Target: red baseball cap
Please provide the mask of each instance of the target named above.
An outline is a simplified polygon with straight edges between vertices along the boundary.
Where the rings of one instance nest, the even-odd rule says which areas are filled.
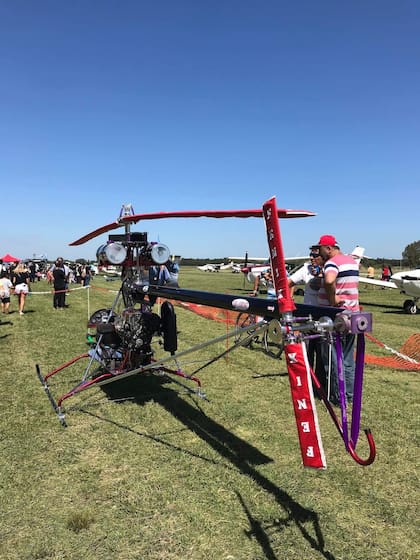
[[[326,235],[321,236],[318,243],[318,246],[332,246],[339,247],[339,245],[336,239],[333,235],[326,234]]]

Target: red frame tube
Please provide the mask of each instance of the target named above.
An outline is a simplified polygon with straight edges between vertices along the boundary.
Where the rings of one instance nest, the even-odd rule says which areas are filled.
[[[44,382],[45,381],[50,377],[69,366],[83,358],[85,358],[89,357],[89,353],[84,353],[63,364],[57,368],[48,373],[44,378]]]

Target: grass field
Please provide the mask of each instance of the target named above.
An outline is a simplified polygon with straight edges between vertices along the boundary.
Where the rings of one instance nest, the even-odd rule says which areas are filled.
[[[96,277],[91,290],[75,290],[68,297],[69,308],[62,312],[52,310],[52,295],[34,294],[27,298],[26,314],[20,318],[12,301],[13,314],[3,317],[0,331],[2,350],[0,429],[0,559],[5,560],[171,560],[178,559],[207,560],[351,560],[414,560],[419,558],[418,409],[419,404],[418,373],[366,366],[362,427],[371,427],[377,446],[377,460],[368,468],[359,467],[344,451],[342,443],[325,409],[320,404],[318,412],[328,466],[322,473],[302,468],[286,369],[284,360],[273,360],[257,350],[241,348],[199,373],[209,400],[192,397],[177,385],[151,377],[133,378],[82,393],[66,401],[68,428],[62,429],[34,372],[37,362],[44,373],[86,350],[86,320],[91,312],[109,305],[119,284]],[[364,309],[373,311],[375,337],[397,350],[412,333],[420,331],[420,316],[405,315],[400,308],[405,296],[390,291],[361,286],[360,293]],[[245,293],[242,277],[227,272],[205,274],[191,268],[181,268],[181,286],[233,293]],[[226,332],[226,327],[177,307],[180,349]],[[57,396],[78,382],[84,367],[75,365],[57,375],[51,384]],[[369,341],[366,352],[385,354],[384,350]],[[208,358],[215,349],[203,349],[194,359]],[[49,290],[42,281],[32,287],[35,293]],[[365,457],[367,448],[362,438],[359,453]],[[221,352],[227,346],[224,341],[215,348]]]

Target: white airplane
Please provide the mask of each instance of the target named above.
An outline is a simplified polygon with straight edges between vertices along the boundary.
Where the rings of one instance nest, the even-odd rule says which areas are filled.
[[[198,269],[205,272],[219,272],[224,263],[220,263],[222,264],[207,264],[199,266],[197,266],[197,270]]]
[[[226,270],[233,269],[234,265],[233,261],[230,261],[229,263],[221,265],[220,268],[220,270]]]
[[[241,273],[241,269],[242,269],[241,265],[236,263],[233,263],[232,266],[232,273]]]
[[[385,288],[390,288],[399,289],[401,293],[403,293],[413,298],[412,300],[405,300],[403,307],[404,311],[409,314],[417,314],[417,302],[420,298],[420,267],[414,270],[399,272],[392,275],[390,281],[378,280],[359,276],[359,281],[363,283],[378,285]],[[357,245],[351,254],[359,264],[362,258],[372,258],[364,255],[365,248],[358,246]]]
[[[416,314],[418,308],[417,303],[420,298],[420,267],[413,270],[398,272],[393,274],[389,281],[379,280],[370,278],[360,277],[359,280],[361,282],[380,286],[384,288],[388,288],[399,289],[401,293],[403,293],[411,297],[413,299],[408,299],[404,301],[403,308],[405,312],[412,315]]]
[[[101,266],[98,268],[98,272],[102,272],[109,277],[116,277],[121,276],[121,270],[118,270],[116,266],[114,266],[110,265],[105,267]]]

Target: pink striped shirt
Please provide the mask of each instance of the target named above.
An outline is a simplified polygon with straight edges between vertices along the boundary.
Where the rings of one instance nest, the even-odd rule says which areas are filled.
[[[359,296],[358,292],[359,276],[359,265],[351,256],[339,253],[325,262],[323,270],[324,274],[334,274],[336,285],[336,295],[344,301],[341,307],[354,311],[359,311]],[[329,306],[330,304],[328,300],[324,285],[322,285],[318,294],[318,301],[320,306]]]

